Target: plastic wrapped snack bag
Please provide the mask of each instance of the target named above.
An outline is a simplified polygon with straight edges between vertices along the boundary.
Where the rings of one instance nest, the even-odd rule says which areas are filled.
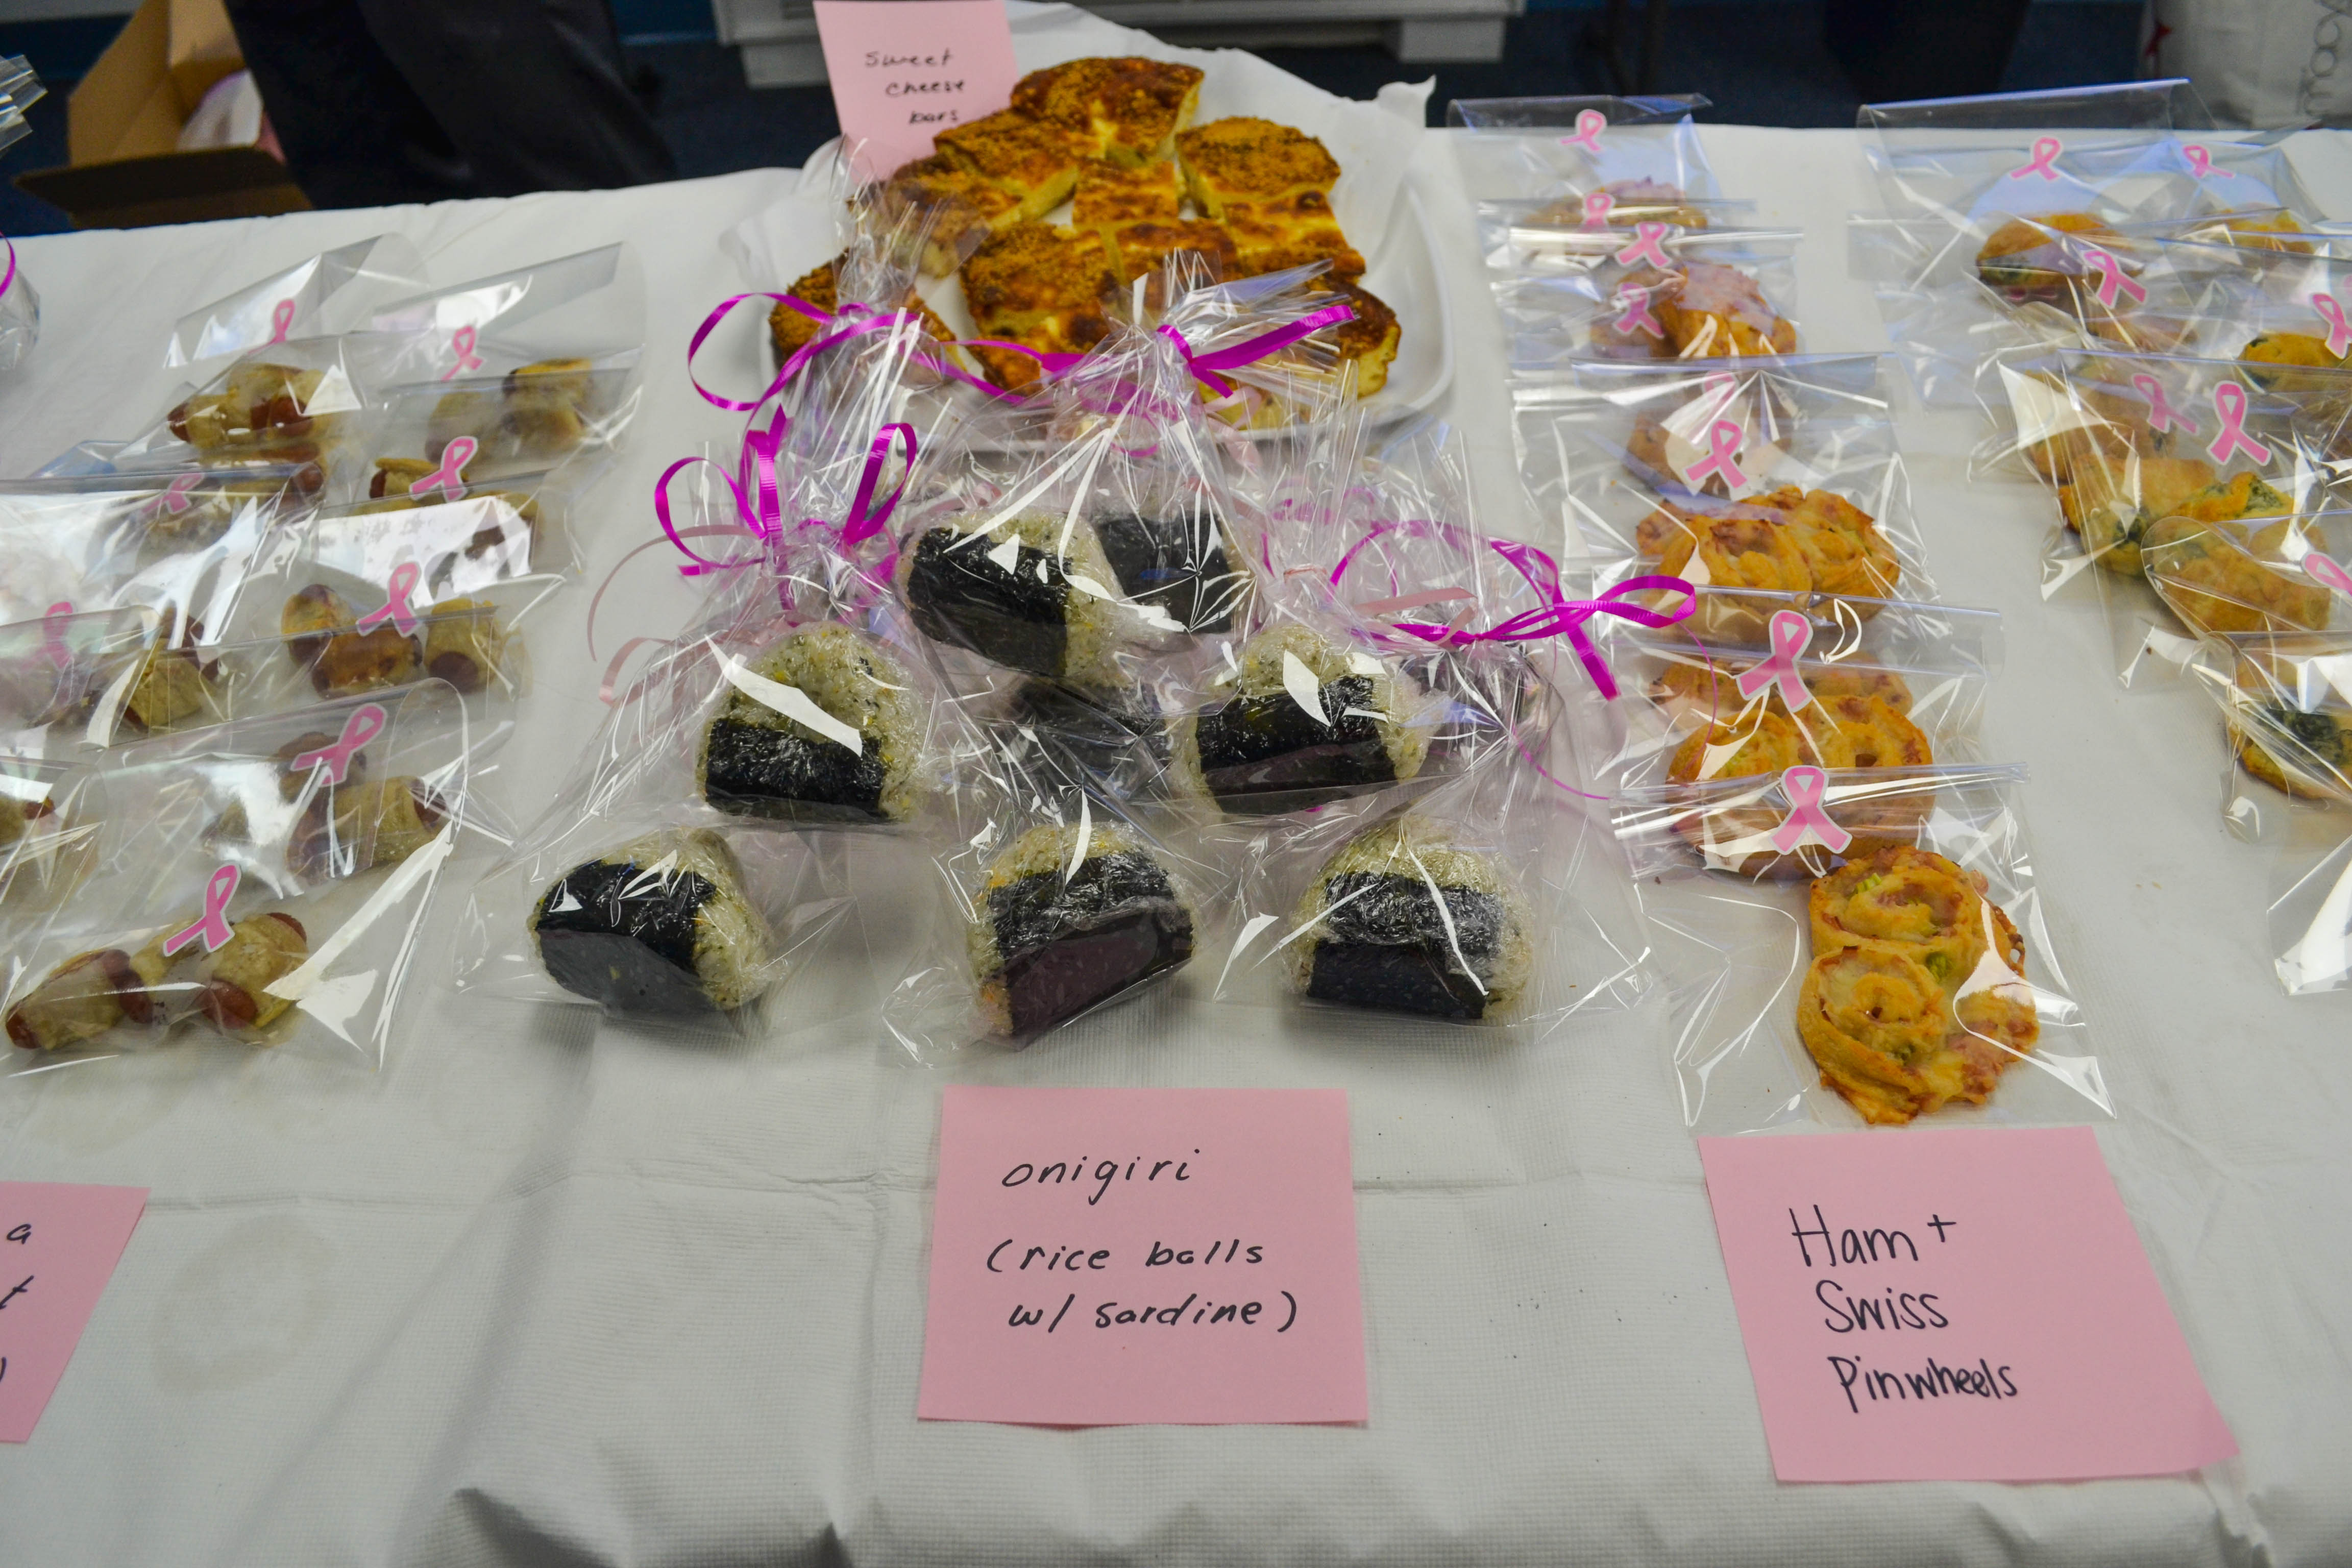
[[[1796,323],[1784,313],[1795,297],[1794,249],[1801,236],[1794,231],[1670,229],[1662,225],[1644,225],[1622,243],[1609,242],[1591,268],[1496,282],[1494,289],[1515,373],[1543,372],[1574,360],[1661,361],[1794,354],[1801,347]]]
[[[69,761],[19,755],[0,750],[0,928],[13,931],[56,910],[79,888],[98,865],[100,829],[109,816],[103,777],[96,771]]]
[[[2112,1104],[2053,943],[2020,809],[2021,769],[1944,767],[1838,772],[1801,764],[1772,775],[1633,789],[1613,803],[1616,835],[1631,858],[1676,1007],[1674,1059],[1686,1123],[1702,1134],[1741,1132],[1809,1124],[1829,1128],[1948,1124],[1980,1114],[2003,1122],[2072,1121],[2112,1114]]]
[[[1597,205],[1602,219],[1663,218],[1679,211],[1693,216],[1727,207],[1691,119],[1693,111],[1711,106],[1698,94],[1637,98],[1584,97],[1452,100],[1447,123],[1465,134],[1453,138],[1462,179],[1473,200],[1528,203],[1530,216],[1554,206],[1580,222]]]
[[[421,920],[443,858],[479,821],[468,792],[468,736],[453,693],[429,687],[383,700],[343,702],[114,752],[97,765],[101,793],[87,871],[12,940],[6,963],[5,1028],[19,1073],[108,1058],[202,1033],[248,1045],[324,1050],[380,1067]]]
[[[414,244],[403,236],[385,233],[319,253],[188,313],[176,323],[162,361],[167,367],[190,364],[227,355],[240,355],[292,339],[333,337],[362,326],[375,307],[422,292],[426,287],[425,265]]]

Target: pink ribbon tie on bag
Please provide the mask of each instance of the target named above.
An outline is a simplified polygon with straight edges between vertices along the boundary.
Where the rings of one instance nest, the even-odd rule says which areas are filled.
[[[1793,852],[1810,835],[1834,853],[1843,853],[1851,844],[1853,836],[1830,818],[1824,805],[1828,783],[1827,773],[1817,766],[1799,765],[1787,768],[1781,775],[1782,787],[1791,808],[1769,838],[1775,848],[1784,855]]]
[[[2097,248],[2089,248],[2084,253],[2086,260],[2102,275],[2095,297],[2101,305],[2111,309],[2115,307],[2120,295],[2127,295],[2135,303],[2146,301],[2147,292],[2145,287],[2129,277],[2122,262],[2109,252]]]
[[[2062,141],[2053,137],[2041,137],[2032,143],[2031,161],[2011,172],[2008,178],[2020,179],[2037,173],[2046,181],[2055,182],[2061,177],[2053,163],[2063,150]]]
[[[1613,299],[1622,309],[1622,313],[1612,324],[1613,331],[1629,335],[1637,331],[1662,341],[1664,334],[1661,324],[1651,311],[1647,303],[1650,292],[1646,287],[1621,284]]]
[[[2174,428],[2182,429],[2191,435],[2201,433],[2198,420],[2173,408],[2169,404],[2162,384],[2152,375],[2143,373],[2131,376],[2131,384],[2146,397],[2149,405],[2148,418],[2151,428],[2158,435]]]
[[[390,623],[404,636],[414,635],[421,620],[411,602],[411,596],[421,580],[421,568],[415,562],[404,562],[394,567],[388,579],[386,604],[356,620],[354,630],[366,632],[380,625]]]
[[[2318,292],[2313,295],[2312,303],[2315,310],[2330,329],[2326,342],[2328,353],[2341,359],[2352,346],[2352,321],[2347,321],[2345,307],[2329,293]]]
[[[1696,612],[1696,590],[1685,579],[1656,574],[1633,577],[1619,583],[1594,600],[1572,600],[1566,598],[1556,563],[1541,550],[1512,541],[1489,541],[1489,547],[1507,560],[1549,603],[1515,616],[1483,632],[1426,623],[1392,623],[1394,630],[1444,646],[1457,647],[1492,641],[1519,641],[1561,637],[1567,640],[1603,700],[1613,700],[1620,691],[1612,673],[1585,630],[1585,623],[1597,615],[1611,615],[1654,630],[1676,624]],[[1634,602],[1633,595],[1653,590],[1680,595],[1682,602],[1673,612],[1663,612]]]
[[[2188,143],[2183,145],[2181,151],[2195,177],[2200,180],[2216,175],[2226,178],[2236,177],[2233,171],[2213,169],[2210,150],[2202,144]]]
[[[322,770],[331,783],[339,786],[345,783],[354,757],[361,748],[382,733],[387,723],[386,710],[376,703],[366,703],[353,711],[347,720],[339,739],[328,746],[298,753],[289,765],[291,772]]]
[[[411,495],[421,496],[438,490],[449,503],[463,499],[467,488],[462,470],[477,455],[478,447],[475,437],[460,436],[449,441],[441,457],[439,468],[433,473],[412,483],[408,489]]]
[[[1596,156],[1601,152],[1599,140],[1609,122],[1605,114],[1596,110],[1587,109],[1580,111],[1575,120],[1575,134],[1561,139],[1561,144],[1580,146]]]
[[[457,327],[453,332],[450,345],[455,363],[437,379],[445,382],[455,378],[463,372],[482,370],[485,362],[475,353],[478,340],[477,329],[471,325]]]
[[[279,300],[273,308],[271,318],[272,335],[268,341],[271,344],[285,342],[297,311],[296,301],[289,298]]]
[[[71,602],[60,601],[48,605],[43,616],[44,652],[56,668],[62,671],[69,668],[72,661],[71,651],[64,637],[60,623],[71,617],[74,613]]]
[[[1163,324],[1156,330],[1175,344],[1192,375],[1222,396],[1232,396],[1237,388],[1223,373],[1259,362],[1327,327],[1339,325],[1355,319],[1354,306],[1343,303],[1318,310],[1292,322],[1226,348],[1197,354],[1178,329]]]
[[[1813,699],[1799,673],[1798,661],[1808,648],[1814,628],[1805,616],[1790,610],[1775,611],[1769,622],[1769,639],[1772,650],[1769,658],[1736,677],[1735,685],[1742,699],[1751,700],[1769,688],[1776,688],[1784,704],[1793,713]]]
[[[1636,239],[1616,253],[1614,259],[1620,263],[1631,266],[1635,260],[1645,260],[1651,265],[1662,270],[1668,269],[1672,264],[1659,243],[1670,226],[1663,222],[1643,221],[1635,225]]]
[[[1585,195],[1582,199],[1582,228],[1593,230],[1604,228],[1614,204],[1614,197],[1606,190],[1595,190]]]
[[[2216,464],[2226,463],[2233,452],[2242,450],[2256,463],[2269,463],[2273,455],[2268,446],[2245,433],[2244,422],[2250,399],[2246,388],[2233,381],[2224,381],[2214,388],[2213,404],[2222,425],[2220,433],[2207,449]]]
[[[2330,556],[2314,550],[2306,553],[2302,562],[2302,568],[2307,575],[2338,594],[2352,599],[2352,573]]]
[[[1704,476],[1719,476],[1734,492],[1748,484],[1748,476],[1737,465],[1736,458],[1743,439],[1743,429],[1736,421],[1718,419],[1711,426],[1708,434],[1709,455],[1691,466],[1685,472],[1685,480],[1696,489]]]
[[[204,913],[198,921],[165,938],[161,952],[166,958],[201,939],[207,953],[215,952],[229,942],[234,933],[225,913],[238,886],[240,872],[235,864],[222,864],[211,875],[205,887]]]

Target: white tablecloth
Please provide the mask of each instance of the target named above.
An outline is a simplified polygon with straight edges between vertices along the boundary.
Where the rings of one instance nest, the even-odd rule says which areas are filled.
[[[2074,1485],[1780,1486],[1774,1481],[1692,1142],[1679,1123],[1661,1010],[1592,1020],[1541,1050],[1361,1057],[1233,1015],[1132,1015],[1023,1056],[982,1058],[971,1076],[1010,1083],[1343,1085],[1351,1095],[1372,1407],[1364,1427],[1045,1430],[915,1420],[940,1074],[906,1065],[864,1012],[735,1049],[685,1048],[570,1011],[465,1003],[442,988],[447,936],[428,943],[404,1035],[383,1072],[197,1047],[0,1084],[0,1177],[151,1185],[152,1202],[34,1440],[0,1450],[0,1561],[11,1564],[661,1563],[1533,1563],[1846,1564],[2344,1563],[2352,1560],[2352,1103],[2344,998],[2291,1003],[2273,990],[2263,938],[2263,868],[2215,820],[2221,744],[2201,699],[2119,693],[2095,606],[2036,597],[2041,491],[1963,481],[1968,420],[1909,415],[1904,426],[1934,565],[1951,599],[2004,610],[2010,656],[1986,731],[1990,755],[2029,763],[2040,877],[2121,1113],[2100,1139],[2243,1458],[2199,1476]],[[758,172],[650,189],[30,239],[18,247],[46,301],[44,342],[0,397],[0,468],[20,472],[79,438],[126,432],[170,386],[160,347],[180,312],[326,246],[397,227],[450,279],[625,237],[644,255],[650,295],[648,401],[625,464],[585,512],[592,581],[649,531],[650,481],[667,460],[729,430],[687,385],[682,345],[708,305],[741,286],[713,241],[789,178]],[[1845,277],[1843,216],[1867,198],[1852,134],[1710,126],[1704,136],[1727,190],[1759,198],[1761,220],[1805,226],[1800,322],[1819,348],[1880,347],[1874,307]],[[1440,230],[1460,347],[1449,412],[1475,445],[1488,515],[1517,531],[1499,339],[1444,137],[1429,137],[1412,174]],[[540,686],[509,770],[524,795],[551,786],[599,713],[575,591],[535,631]],[[666,631],[688,601],[667,567],[641,561],[603,635]],[[2311,134],[2294,152],[2329,211],[2352,214],[2352,150]]]

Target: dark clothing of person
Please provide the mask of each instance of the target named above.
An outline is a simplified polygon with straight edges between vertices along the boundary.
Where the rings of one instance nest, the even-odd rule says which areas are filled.
[[[226,0],[226,8],[292,176],[316,207],[342,207],[514,195],[539,190],[610,188],[675,178],[675,158],[628,79],[608,0]]]

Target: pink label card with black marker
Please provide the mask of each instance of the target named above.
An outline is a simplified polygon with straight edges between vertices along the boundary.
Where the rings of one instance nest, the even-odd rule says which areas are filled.
[[[1781,1481],[1977,1480],[2022,1482],[2172,1474],[2231,1458],[2237,1446],[2208,1393],[2089,1128],[2052,1128],[1702,1138],[1700,1152],[1775,1472]]]
[[[1005,109],[1019,74],[1004,0],[815,0],[814,14],[844,143],[859,180],[882,179],[903,163],[931,155],[937,133]]]
[[[29,1441],[136,1226],[149,1195],[146,1188],[0,1182],[0,1443]]]
[[[1369,1416],[1347,1101],[1339,1090],[1029,1089],[951,1086],[944,1092],[925,1351],[918,1412],[921,1418],[1055,1426],[1352,1423]]]

